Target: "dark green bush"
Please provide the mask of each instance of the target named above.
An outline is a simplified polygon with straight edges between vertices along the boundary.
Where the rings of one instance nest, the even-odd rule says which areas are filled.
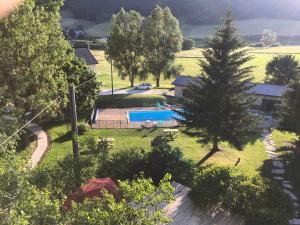
[[[172,179],[183,184],[187,184],[191,176],[192,172],[192,163],[183,159],[182,151],[178,148],[174,148],[170,146],[169,142],[170,140],[168,136],[163,135],[155,138],[151,143],[152,149],[146,156],[146,166],[145,175],[152,178],[155,183],[157,183],[163,178],[166,173],[172,174]]]
[[[291,209],[290,203],[287,197],[276,184],[268,180],[258,177],[251,178],[244,175],[231,168],[223,167],[208,167],[199,170],[194,176],[191,195],[193,200],[198,204],[204,206],[212,204],[219,205],[223,208],[230,210],[231,212],[239,215],[243,218],[247,225],[256,225],[260,224],[267,225],[283,225],[287,224],[290,217]]]
[[[83,135],[85,132],[89,131],[90,127],[89,124],[85,123],[80,123],[78,126],[78,131],[79,135]]]
[[[41,166],[36,169],[33,173],[31,179],[32,183],[36,185],[37,187],[41,189],[45,188],[51,191],[52,195],[58,198],[62,199],[66,195],[75,190],[75,179],[76,179],[74,171],[75,166],[80,169],[80,183],[83,184],[89,179],[95,177],[96,166],[96,162],[95,158],[91,157],[81,157],[79,164],[76,165],[76,161],[74,159],[72,155],[67,155],[64,159],[52,165]]]
[[[110,177],[117,180],[118,179],[123,180],[128,179],[132,179],[141,172],[144,171],[145,165],[145,153],[143,149],[127,149],[122,151],[114,153],[107,159],[104,160],[100,159],[99,167],[97,173],[98,177]]]

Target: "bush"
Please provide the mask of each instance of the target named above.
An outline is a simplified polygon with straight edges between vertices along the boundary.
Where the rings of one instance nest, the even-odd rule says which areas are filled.
[[[141,172],[144,171],[145,165],[145,153],[143,149],[127,149],[122,151],[114,153],[107,159],[104,160],[100,159],[100,165],[97,172],[98,177],[110,177],[116,180],[121,179],[119,180],[132,179]]]
[[[208,167],[200,170],[194,175],[191,194],[194,201],[198,204],[204,206],[211,204],[219,205],[223,208],[230,210],[233,213],[240,215],[245,221],[247,225],[256,225],[260,224],[267,225],[286,225],[290,217],[291,207],[288,198],[276,184],[272,182],[259,177],[250,178],[237,172],[236,170],[224,167]]]
[[[78,126],[78,131],[79,135],[83,135],[85,132],[89,131],[90,127],[89,124],[85,123],[80,123]]]
[[[193,48],[194,48],[195,44],[194,40],[192,39],[184,39],[183,42],[182,46],[182,50],[189,50]]]
[[[182,151],[178,148],[174,148],[170,146],[169,141],[170,140],[168,136],[163,135],[157,137],[153,140],[151,144],[153,150],[146,155],[146,166],[145,175],[151,177],[156,184],[163,178],[166,173],[172,174],[172,179],[178,182],[186,184],[190,178],[192,169],[192,163],[187,161],[183,160],[183,156]]]
[[[53,165],[49,165],[37,168],[33,173],[31,180],[38,188],[43,189],[45,188],[51,191],[52,195],[60,199],[69,194],[76,189],[75,184],[75,180],[76,178],[74,172],[74,168],[75,166],[80,169],[80,183],[83,184],[89,179],[95,176],[96,166],[96,162],[95,158],[91,157],[85,158],[81,157],[78,165],[76,165],[74,159],[72,155],[67,155],[64,159],[58,162]]]

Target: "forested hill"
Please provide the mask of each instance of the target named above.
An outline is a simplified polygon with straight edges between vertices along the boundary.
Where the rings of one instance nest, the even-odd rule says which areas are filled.
[[[227,9],[231,8],[236,19],[240,20],[258,18],[290,19],[300,20],[300,0],[66,0],[65,6],[70,9],[71,9],[77,19],[84,19],[91,20],[95,22],[104,22],[109,20],[112,14],[118,12],[122,6],[126,9],[133,9],[138,11],[144,15],[148,15],[155,5],[168,6],[172,9],[173,13],[182,21],[187,24],[213,24],[217,22]]]

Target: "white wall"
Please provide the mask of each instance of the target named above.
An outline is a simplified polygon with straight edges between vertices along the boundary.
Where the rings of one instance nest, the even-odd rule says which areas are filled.
[[[92,65],[87,66],[94,72],[96,72],[96,64]]]
[[[182,86],[175,86],[174,91],[174,96],[179,98],[183,97],[183,90],[186,88]]]

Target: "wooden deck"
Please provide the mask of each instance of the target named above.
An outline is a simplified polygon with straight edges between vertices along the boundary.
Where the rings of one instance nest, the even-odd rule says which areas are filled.
[[[242,221],[238,216],[234,216],[229,213],[222,210],[211,209],[209,210],[202,210],[194,204],[188,195],[190,191],[190,189],[184,186],[177,183],[173,183],[173,186],[175,189],[174,195],[175,199],[173,202],[163,207],[166,213],[172,220],[171,225],[245,225]]]

